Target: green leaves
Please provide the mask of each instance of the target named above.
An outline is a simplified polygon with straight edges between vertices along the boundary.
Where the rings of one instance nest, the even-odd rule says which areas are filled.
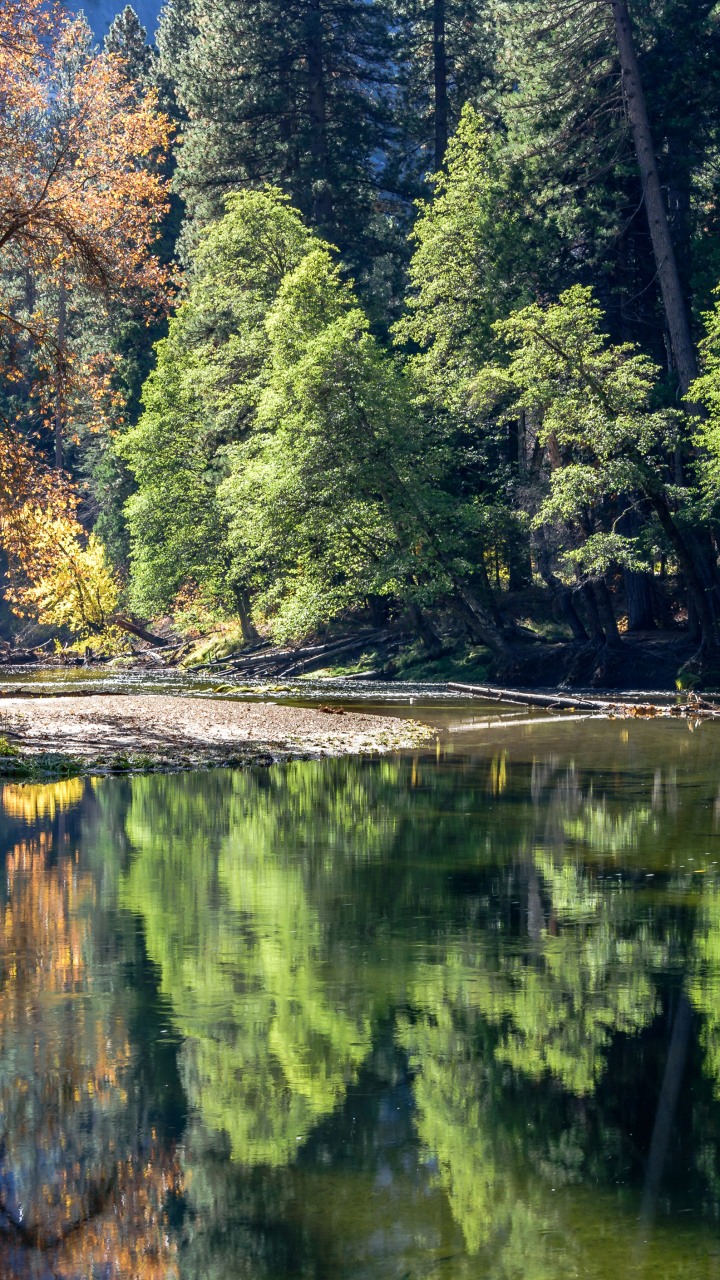
[[[269,340],[265,325],[266,314],[285,276],[297,265],[313,244],[309,233],[280,191],[270,189],[230,197],[226,217],[202,233],[195,253],[191,283],[171,324],[168,339],[157,345],[157,365],[144,387],[145,411],[138,424],[117,445],[134,473],[139,487],[125,508],[133,543],[133,598],[139,610],[151,613],[168,607],[185,582],[196,583],[224,607],[233,607],[233,579],[226,511],[217,499],[218,486],[229,473],[224,448],[251,429],[264,382]]]
[[[535,525],[558,521],[572,528],[581,542],[565,556],[592,577],[603,574],[614,562],[632,570],[643,566],[635,550],[635,542],[616,533],[615,524],[632,505],[629,495],[638,490],[646,496],[669,501],[674,495],[670,487],[670,455],[681,428],[682,414],[672,409],[653,410],[653,397],[659,370],[629,344],[610,346],[601,330],[601,312],[588,288],[576,286],[561,295],[559,302],[544,309],[535,303],[494,326],[511,351],[508,366],[484,368],[475,380],[474,395],[487,412],[500,403],[506,416],[523,411],[538,422],[538,435],[551,454],[550,490],[535,516]]]

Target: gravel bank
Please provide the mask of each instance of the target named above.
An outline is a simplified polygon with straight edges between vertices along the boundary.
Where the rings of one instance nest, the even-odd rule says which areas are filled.
[[[274,760],[386,751],[415,746],[432,738],[430,727],[394,717],[278,705],[146,694],[142,695],[94,695],[82,697],[3,698],[0,708],[0,731],[24,753],[63,753],[89,761],[117,756],[142,756],[146,764],[241,763],[258,759],[259,753]]]

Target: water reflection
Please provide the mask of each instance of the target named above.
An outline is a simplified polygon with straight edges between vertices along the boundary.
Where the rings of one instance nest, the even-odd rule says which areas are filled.
[[[324,761],[261,772],[141,777],[3,789],[6,891],[0,907],[0,1270],[9,1276],[268,1277],[484,1276],[507,1280],[583,1275],[704,1276],[720,1275],[716,1222],[720,1216],[720,876],[718,872],[720,739],[715,726],[584,724],[517,727],[453,753],[392,761]]]
[[[129,1027],[130,992],[117,987],[97,953],[105,932],[97,911],[97,885],[91,872],[79,866],[79,856],[54,848],[52,836],[42,829],[37,836],[17,841],[6,856],[6,901],[0,909],[2,945],[2,986],[0,990],[0,1256],[3,1277],[41,1274],[102,1275],[112,1258],[125,1274],[150,1278],[173,1275],[172,1248],[163,1229],[164,1204],[169,1190],[179,1182],[179,1169],[171,1151],[162,1149],[148,1130],[133,1072]],[[47,800],[47,788],[28,789],[24,797],[11,791],[6,813],[35,817],[66,809],[80,794],[68,789]]]

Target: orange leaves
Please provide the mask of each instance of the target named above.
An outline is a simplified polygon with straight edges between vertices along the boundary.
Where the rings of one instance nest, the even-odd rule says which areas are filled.
[[[46,424],[56,417],[59,429],[76,421],[74,400],[96,406],[96,418],[115,411],[108,399],[108,376],[100,379],[87,362],[73,358],[64,318],[65,292],[69,314],[81,299],[92,298],[107,309],[114,300],[130,299],[150,316],[170,305],[170,272],[151,251],[167,206],[167,181],[159,171],[171,132],[167,118],[157,112],[155,93],[139,94],[137,85],[126,80],[124,61],[116,55],[88,53],[88,28],[59,9],[48,11],[41,0],[0,0],[0,375],[18,381],[18,352],[31,353],[35,371],[34,393]]]
[[[166,205],[165,180],[146,161],[151,155],[159,159],[167,146],[169,131],[167,118],[157,113],[154,93],[137,102],[136,87],[125,80],[123,60],[112,54],[88,57],[83,47],[85,26],[62,17],[52,31],[50,52],[43,50],[41,36],[48,26],[35,0],[9,4],[4,0],[0,4],[0,42],[10,23],[19,23],[18,9],[26,10],[20,27],[28,33],[26,49],[16,55],[7,48],[0,63],[0,249],[11,245],[36,272],[75,273],[84,284],[107,292],[139,285],[154,288],[163,299],[168,275],[147,253]]]
[[[50,834],[43,830],[37,839],[22,840],[8,855],[5,902],[0,906],[0,948],[4,980],[0,994],[0,1025],[3,1053],[0,1057],[0,1112],[4,1118],[2,1179],[5,1226],[0,1239],[0,1274],[4,1280],[28,1280],[41,1274],[72,1276],[115,1276],[137,1280],[169,1280],[177,1276],[176,1251],[167,1222],[166,1200],[182,1190],[182,1175],[175,1151],[163,1147],[138,1108],[133,1082],[132,1053],[122,999],[112,1001],[93,967],[93,919],[99,891],[92,875],[81,869],[63,845],[54,850]],[[2,789],[5,810],[32,821],[64,811],[81,802],[86,783],[72,779],[42,787]]]
[[[79,499],[64,473],[51,470],[22,436],[11,429],[0,430],[0,540],[7,554],[10,584],[5,594],[22,617],[24,613],[21,606],[27,584],[36,581],[57,564],[58,552],[57,540],[50,537],[59,522],[83,533],[73,516]]]

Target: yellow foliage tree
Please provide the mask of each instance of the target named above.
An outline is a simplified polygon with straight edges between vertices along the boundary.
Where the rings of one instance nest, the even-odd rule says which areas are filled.
[[[34,521],[33,554],[25,569],[24,580],[9,591],[15,612],[22,616],[29,613],[43,625],[66,628],[83,639],[95,637],[107,640],[113,637],[112,617],[118,605],[119,584],[116,574],[107,561],[104,546],[92,532],[86,539],[81,526],[70,514],[59,514],[49,519],[47,513],[38,511],[36,518],[31,510],[25,518],[30,522]]]

